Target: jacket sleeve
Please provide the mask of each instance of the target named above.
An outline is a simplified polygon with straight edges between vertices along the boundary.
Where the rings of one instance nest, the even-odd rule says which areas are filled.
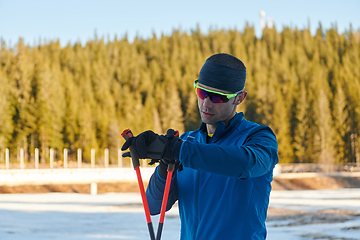
[[[146,195],[149,206],[150,214],[153,215],[159,214],[161,210],[161,208],[166,181],[166,180],[160,177],[158,173],[158,167],[157,167],[151,177],[146,191]],[[177,190],[177,171],[174,171],[174,175],[172,178],[170,189],[167,206],[166,211],[168,211],[177,200],[178,199]]]
[[[180,150],[180,160],[183,165],[200,171],[206,171],[230,177],[245,179],[262,176],[272,170],[275,165],[278,161],[277,149],[278,149],[276,137],[271,129],[266,126],[258,126],[250,131],[243,145],[228,145],[206,144],[193,141],[184,141]]]

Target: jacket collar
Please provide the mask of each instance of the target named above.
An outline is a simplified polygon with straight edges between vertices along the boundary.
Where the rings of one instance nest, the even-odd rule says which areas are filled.
[[[225,123],[222,121],[218,122],[216,129],[212,138],[213,140],[211,141],[215,141],[219,139],[223,136],[230,131],[231,131],[237,127],[240,123],[243,120],[244,116],[243,112],[239,112],[241,113],[236,113],[234,117],[229,121],[229,126],[226,127]],[[202,122],[199,129],[201,133],[206,134],[207,134],[207,130],[206,125],[204,122]]]

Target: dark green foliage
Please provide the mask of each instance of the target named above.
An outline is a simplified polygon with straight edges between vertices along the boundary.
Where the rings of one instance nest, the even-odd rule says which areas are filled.
[[[110,149],[110,161],[116,164],[117,150],[123,142],[120,132],[129,127],[135,134],[150,129],[162,134],[169,128],[174,128],[182,132],[196,129],[200,123],[196,96],[192,86],[202,65],[210,55],[220,52],[230,53],[242,60],[247,68],[247,80],[245,88],[249,96],[237,110],[245,112],[246,119],[271,126],[278,138],[280,161],[284,163],[299,162],[315,162],[326,163],[353,162],[360,156],[360,47],[359,32],[348,31],[344,34],[339,34],[336,28],[325,30],[320,25],[314,37],[307,28],[303,30],[286,28],[280,32],[276,29],[264,29],[261,40],[257,38],[253,27],[247,25],[242,33],[236,30],[210,30],[207,35],[202,33],[198,27],[189,34],[176,30],[169,36],[153,37],[145,40],[137,38],[131,43],[125,38],[107,42],[97,37],[82,47],[79,43],[61,48],[58,41],[34,47],[25,46],[21,38],[13,50],[2,41],[0,52],[0,154],[8,146],[15,151],[19,148],[25,148],[29,160],[36,148],[41,148],[42,161],[48,161],[44,155],[53,147],[60,156],[63,148],[69,148],[71,154],[82,148],[84,161],[90,161],[90,149],[94,147],[100,156],[105,148]]]

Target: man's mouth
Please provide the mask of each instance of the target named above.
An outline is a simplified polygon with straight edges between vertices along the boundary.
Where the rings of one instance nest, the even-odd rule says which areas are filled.
[[[211,117],[215,114],[213,114],[209,112],[202,111],[202,114],[206,117]]]

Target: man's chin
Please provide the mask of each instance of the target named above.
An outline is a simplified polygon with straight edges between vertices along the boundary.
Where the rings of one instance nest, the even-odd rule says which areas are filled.
[[[212,125],[216,125],[217,123],[217,121],[212,119],[210,119],[206,117],[201,116],[202,122],[206,124]]]

